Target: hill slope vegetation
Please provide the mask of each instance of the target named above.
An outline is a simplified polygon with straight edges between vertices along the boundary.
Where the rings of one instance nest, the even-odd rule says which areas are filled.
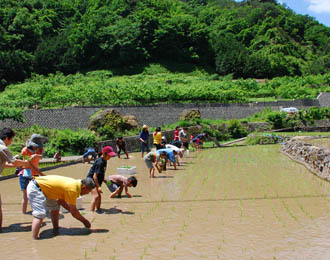
[[[324,73],[329,70],[330,50],[329,43],[330,29],[307,16],[297,15],[291,10],[273,1],[249,0],[238,3],[232,0],[192,0],[188,1],[168,0],[60,0],[22,0],[18,1],[2,0],[0,4],[0,82],[3,88],[11,82],[21,81],[35,74],[47,74],[59,71],[65,74],[97,69],[120,68],[128,68],[133,65],[168,60],[177,62],[197,64],[211,68],[220,75],[233,74],[235,78],[242,77],[271,78],[281,76],[289,76]]]

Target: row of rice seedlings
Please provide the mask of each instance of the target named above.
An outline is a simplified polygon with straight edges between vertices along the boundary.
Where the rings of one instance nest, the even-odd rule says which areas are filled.
[[[182,225],[181,230],[178,231],[178,237],[175,242],[172,249],[173,253],[172,257],[175,259],[177,251],[176,253],[177,248],[182,242],[183,241],[186,230],[188,227],[192,217],[192,210],[193,202],[192,202],[189,204],[188,213],[186,216],[182,216],[180,217],[184,220],[183,221]]]
[[[272,152],[273,147],[269,147],[270,151],[264,150],[264,152],[266,152],[267,159],[266,157],[264,161],[261,157],[261,160],[259,155],[259,166],[261,163],[262,167],[256,167],[259,168],[263,169],[267,169],[269,170],[260,172],[260,177],[263,180],[259,182],[259,185],[263,187],[264,197],[267,198],[267,194],[265,190],[266,186],[267,187],[271,188],[270,191],[274,192],[277,198],[279,198],[280,197],[275,185],[274,184],[270,175],[275,174],[271,170],[270,166],[275,165],[281,165],[277,162],[278,158],[277,157],[273,155],[273,150]],[[271,209],[274,216],[277,221],[283,228],[287,233],[287,219],[283,217],[281,217],[278,213],[278,209],[275,208],[276,203],[270,203]],[[281,183],[281,187],[283,187],[283,183],[281,178],[285,178],[285,176],[280,176],[282,177],[277,178],[277,182]],[[270,164],[269,159],[270,157],[272,161],[272,164]],[[292,212],[290,211],[292,216],[294,216]],[[285,203],[282,198],[282,203]],[[276,258],[276,252],[274,257]],[[288,206],[287,209],[288,211]],[[274,250],[276,249],[275,247]]]
[[[216,189],[220,186],[223,191],[223,195],[225,201],[228,197],[229,190],[233,189],[232,188],[232,182],[233,178],[232,177],[235,172],[233,172],[230,166],[230,160],[232,156],[231,150],[232,151],[236,150],[236,148],[227,148],[225,149],[220,149],[218,153],[218,159],[220,156],[221,160],[220,162],[219,160],[219,165],[216,176],[216,181],[214,187],[214,189]],[[218,259],[221,259],[221,253],[223,249],[223,247],[227,244],[227,240],[225,234],[226,233],[222,233],[222,237],[219,240],[219,242],[216,248],[217,256]],[[224,215],[225,211],[221,210],[217,213],[217,221],[215,226],[219,227],[223,230],[226,224],[224,220],[225,220]],[[217,178],[221,176],[224,178]]]
[[[159,238],[166,227],[171,216],[168,213],[165,218],[162,219],[161,223],[157,227],[156,237],[154,237],[150,240],[153,241],[157,241],[160,239]],[[152,207],[144,214],[141,216],[140,214],[140,221],[143,222],[145,218],[149,217],[154,211],[155,210],[160,207],[160,202],[156,202],[154,206]],[[144,258],[148,253],[148,249],[152,248],[152,245],[149,243],[144,249],[140,256],[140,259],[144,259]],[[189,167],[189,168],[186,172],[183,177],[181,175],[181,182],[184,182],[183,179],[186,178],[191,174],[192,174],[193,170],[194,167]],[[172,216],[176,211],[176,205],[174,204],[171,208],[170,212]],[[179,236],[182,237],[182,233],[179,233]],[[176,184],[179,185],[179,184],[180,183]]]
[[[185,189],[182,194],[184,198],[185,196],[193,185],[198,180],[200,175],[202,171],[202,168],[200,167],[197,168],[196,164],[197,165],[201,165],[200,160],[201,159],[195,161],[196,165],[192,168],[195,170],[192,174],[188,175],[191,177],[189,182],[186,180],[186,184],[187,182]],[[188,176],[186,176],[186,179],[187,179]]]
[[[191,179],[183,193],[183,195],[187,194],[187,193],[194,184],[195,182],[199,183],[201,183],[197,181],[200,179],[201,175],[204,171],[205,165],[203,162],[204,161],[207,154],[207,153],[200,152],[197,157],[195,162],[196,166],[190,168],[192,171],[187,174],[186,177],[191,176],[192,173],[193,175],[193,179]],[[192,210],[193,202],[191,202],[189,206],[188,213],[186,216],[181,216],[183,220],[182,228],[181,229],[178,234],[178,238],[173,246],[173,253],[172,257],[174,258],[176,257],[176,253],[177,247],[183,240],[185,232],[188,226],[188,224],[192,216]],[[200,189],[195,193],[194,194],[193,200],[198,200],[200,193]],[[196,169],[197,165],[203,167],[199,167],[197,171],[193,173],[193,170]]]
[[[221,184],[221,188],[223,189],[224,195],[224,199],[225,201],[228,197],[229,189],[231,189],[232,175],[232,171],[230,172],[227,170],[231,168],[226,165],[229,164],[229,159],[231,158],[230,154],[227,149],[225,149],[221,150],[221,151],[223,155],[221,166],[219,164],[219,172],[220,170],[223,174],[223,178],[224,177],[223,181]],[[220,184],[220,179],[218,179],[218,180]],[[235,149],[233,148],[227,148],[230,149]]]
[[[215,152],[213,152],[211,156],[209,158],[210,164],[211,166],[208,171],[208,175],[212,182],[212,185],[210,191],[210,196],[211,200],[214,200],[216,198],[215,196],[219,186],[219,182],[217,181],[213,181],[213,178],[215,180],[219,180],[218,176],[219,176],[218,172],[222,173],[221,172],[217,167],[215,163],[215,162],[220,161],[219,158],[219,153]],[[208,222],[208,217],[213,213],[211,212],[215,210],[214,207],[209,207],[207,213],[205,222]]]
[[[271,178],[268,178],[265,171],[262,171],[258,176],[257,182],[255,183],[255,187],[258,187],[258,189],[262,190],[264,195],[264,198],[268,198],[267,192],[266,191],[266,187],[274,187],[273,182],[272,184]],[[253,173],[258,173],[261,171],[258,169],[269,169],[269,161],[260,159],[260,153],[250,153],[250,154],[249,158],[254,157],[254,158],[258,158],[259,157],[258,163],[255,165],[256,169],[257,170]],[[273,213],[273,214],[277,220],[283,227],[286,231],[286,220],[282,218],[277,214],[277,210],[275,208],[274,203],[271,203],[271,209]],[[278,191],[275,189],[273,189],[274,194],[275,192],[276,197],[279,197]],[[262,167],[258,167],[263,163],[268,165]],[[262,213],[261,211],[261,215],[264,215],[263,211]],[[274,157],[270,157],[273,159],[274,161]]]
[[[307,174],[302,175],[301,181],[298,184],[298,188],[301,193],[304,194],[304,187],[307,187],[307,190],[313,189],[311,190],[313,194],[318,194],[320,195],[319,200],[325,200],[327,204],[328,203],[330,202],[330,197],[324,196],[324,192],[327,192],[329,187],[330,186],[328,182],[319,178],[312,174],[311,173],[308,177],[309,172],[304,168],[300,167],[299,168],[302,172]],[[300,209],[308,218],[312,220],[314,225],[318,226],[316,222],[314,220],[312,213],[305,211],[304,207],[302,203],[301,204],[298,198],[295,198],[297,204]],[[322,188],[325,188],[323,192]],[[321,187],[321,192],[320,190]]]
[[[178,182],[178,186],[183,187],[188,184],[188,177],[195,174],[195,170],[196,166],[193,164],[187,164],[187,168],[184,173],[180,176],[180,180]],[[195,163],[198,163],[196,159],[197,158],[191,158],[189,159]],[[184,191],[182,195],[185,193]]]
[[[312,216],[311,215],[307,213],[304,209],[302,204],[300,203],[299,202],[296,196],[297,195],[293,193],[293,189],[292,188],[294,184],[297,188],[297,191],[302,192],[300,193],[304,194],[301,183],[307,184],[305,179],[303,178],[298,180],[297,182],[295,177],[294,179],[295,174],[291,175],[285,174],[284,173],[289,170],[280,170],[279,173],[281,177],[280,180],[284,180],[280,183],[283,190],[289,190],[290,194],[288,195],[293,198],[298,207],[306,216],[310,218]],[[298,221],[297,217],[292,210],[289,209],[288,205],[282,197],[280,200],[282,205],[286,211],[290,216],[292,218],[296,221]],[[279,154],[279,160],[281,160],[281,154]],[[291,168],[289,172],[293,172]],[[283,166],[283,163],[279,165]],[[287,182],[290,181],[290,183]]]

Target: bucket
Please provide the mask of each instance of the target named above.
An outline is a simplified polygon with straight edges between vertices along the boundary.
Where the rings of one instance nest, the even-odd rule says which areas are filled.
[[[77,199],[76,203],[76,207],[78,210],[83,209],[83,197],[79,196]]]
[[[76,201],[76,207],[78,210],[83,209],[83,198],[80,196],[79,196]],[[63,213],[68,213],[69,211],[63,207],[61,205],[60,208],[60,212]]]

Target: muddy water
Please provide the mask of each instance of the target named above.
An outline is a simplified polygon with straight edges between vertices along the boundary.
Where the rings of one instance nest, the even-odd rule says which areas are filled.
[[[330,190],[330,184],[316,177],[301,165],[297,164],[278,152],[280,146],[268,146],[237,147],[207,150],[191,156],[177,171],[170,170],[154,179],[149,179],[146,168],[142,162],[139,154],[133,154],[134,158],[129,160],[113,158],[109,161],[107,173],[114,174],[116,167],[126,165],[137,165],[138,187],[129,189],[135,198],[109,199],[109,192],[104,186],[102,206],[104,213],[93,215],[88,211],[91,195],[84,196],[84,205],[86,209],[81,211],[92,221],[92,230],[86,229],[69,214],[64,214],[60,220],[61,230],[58,236],[53,236],[51,222],[48,218],[41,230],[41,240],[32,241],[30,229],[32,216],[20,214],[20,195],[17,178],[0,182],[0,188],[3,202],[4,230],[0,235],[0,259],[101,259],[295,259],[330,259]],[[47,172],[47,174],[56,174],[81,178],[85,177],[90,167],[87,163],[72,166]]]
[[[304,142],[310,143],[310,144],[318,146],[324,148],[326,148],[330,149],[330,138],[324,138],[320,139],[305,139]]]

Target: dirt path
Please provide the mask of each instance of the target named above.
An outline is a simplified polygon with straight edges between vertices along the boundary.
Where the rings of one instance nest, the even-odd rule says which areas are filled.
[[[48,218],[41,232],[42,240],[32,241],[30,228],[32,216],[20,214],[20,195],[17,178],[0,182],[4,219],[4,231],[0,236],[1,259],[126,259],[282,259],[330,259],[330,235],[330,183],[321,180],[310,173],[303,167],[280,154],[278,145],[269,146],[235,147],[223,149],[208,149],[196,155],[192,153],[187,163],[176,171],[170,170],[154,179],[149,179],[146,168],[139,154],[133,154],[130,160],[113,158],[109,161],[107,173],[114,174],[117,167],[127,165],[137,165],[138,187],[129,189],[135,198],[108,199],[109,191],[103,186],[103,214],[92,215],[88,210],[91,195],[84,197],[85,215],[93,221],[91,231],[85,228],[69,214],[64,214],[60,222],[61,228],[59,236],[52,236],[52,226]],[[66,175],[83,179],[91,166],[87,164],[78,164],[46,172],[50,174]]]

